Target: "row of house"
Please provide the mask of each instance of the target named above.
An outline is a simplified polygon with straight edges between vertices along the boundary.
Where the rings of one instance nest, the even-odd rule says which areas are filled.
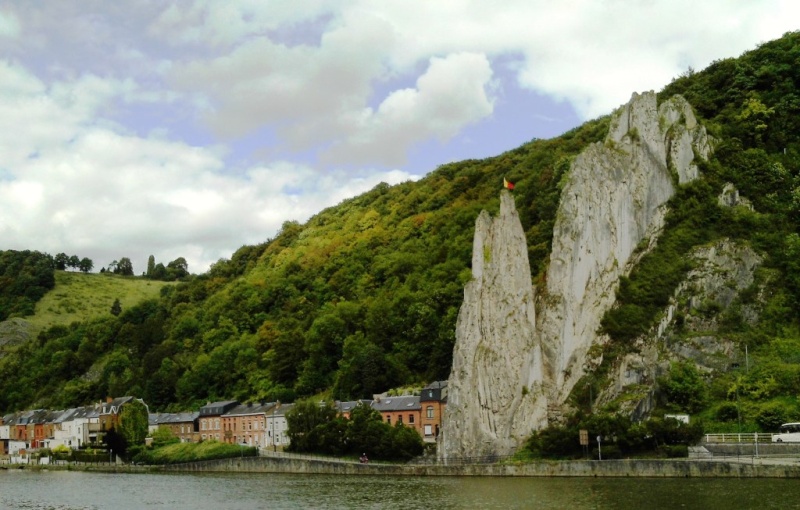
[[[57,411],[39,409],[9,414],[0,418],[0,455],[16,455],[29,449],[54,448],[62,445],[74,449],[93,443],[102,443],[105,433],[120,424],[120,412],[123,406],[134,400],[132,396],[109,398],[104,402],[99,402],[92,405]]]
[[[149,413],[149,428],[151,436],[159,427],[167,428],[183,442],[195,442],[213,440],[262,448],[282,449],[289,445],[288,427],[286,414],[294,405],[277,402],[241,403],[235,401],[208,402],[196,412],[170,413]],[[135,398],[126,396],[87,406],[60,411],[40,410],[26,411],[3,416],[0,420],[0,455],[15,455],[26,449],[53,448],[61,445],[74,449],[93,443],[102,443],[104,434],[119,425],[121,409]],[[441,429],[447,398],[447,381],[437,381],[423,388],[419,395],[391,396],[384,394],[374,396],[373,400],[361,400],[336,403],[337,411],[347,418],[356,406],[368,405],[380,412],[383,420],[392,425],[399,423],[414,428],[426,442],[435,442]]]
[[[197,412],[179,413],[151,413],[148,418],[151,434],[161,427],[167,428],[183,442],[196,442],[208,440],[266,448],[282,449],[289,444],[288,430],[286,414],[294,404],[283,404],[279,402],[242,404],[236,401],[221,401],[205,404]]]
[[[208,402],[196,412],[186,413],[158,413],[150,415],[150,429],[152,433],[160,427],[166,427],[183,442],[194,442],[210,440],[263,448],[282,449],[289,445],[288,427],[286,414],[294,405],[277,402],[241,403],[234,401]],[[348,419],[355,406],[368,405],[381,413],[383,420],[390,424],[400,423],[413,428],[428,442],[435,442],[440,432],[447,399],[447,381],[437,381],[423,388],[419,395],[395,396],[375,395],[373,400],[339,401],[335,403],[338,412]]]

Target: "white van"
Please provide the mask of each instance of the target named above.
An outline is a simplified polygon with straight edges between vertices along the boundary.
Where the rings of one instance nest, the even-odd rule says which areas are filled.
[[[772,442],[800,442],[800,423],[796,422],[791,423],[786,423],[781,425],[779,429],[779,433],[772,435]]]

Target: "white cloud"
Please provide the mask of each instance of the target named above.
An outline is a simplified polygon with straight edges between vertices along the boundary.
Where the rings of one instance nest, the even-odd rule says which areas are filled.
[[[14,13],[6,9],[0,9],[0,37],[17,38],[20,34],[21,29],[19,20]]]
[[[432,138],[446,141],[459,132],[464,126],[490,116],[493,110],[493,101],[486,93],[493,72],[484,54],[460,53],[441,58],[432,58],[428,69],[417,81],[417,87],[393,91],[375,111],[368,107],[350,124],[341,127],[351,134],[344,141],[334,146],[324,157],[325,161],[356,163],[375,161],[388,165],[404,163],[408,149],[416,143]]]
[[[0,180],[0,236],[6,249],[37,249],[53,253],[64,252],[92,258],[98,268],[124,256],[132,258],[135,270],[142,270],[149,253],[164,263],[183,255],[193,271],[204,271],[216,259],[229,256],[238,246],[262,241],[274,234],[285,219],[305,220],[319,209],[366,190],[385,179],[393,183],[414,177],[406,174],[373,174],[357,178],[332,174],[321,176],[312,168],[287,162],[255,167],[238,176],[224,173],[224,165],[216,151],[169,140],[133,136],[97,115],[98,111],[131,90],[127,84],[89,76],[72,82],[60,82],[48,88],[20,67],[7,64],[0,66],[0,131],[12,135],[0,137],[0,150],[4,155],[4,180]]]
[[[46,4],[18,1],[0,9],[0,237],[7,248],[76,252],[101,264],[129,255],[139,271],[150,253],[165,262],[184,255],[195,272],[240,246],[270,238],[287,218],[303,221],[319,210],[383,182],[394,183],[412,178],[401,164],[414,149],[452,142],[446,158],[457,158],[456,144],[465,144],[465,128],[490,121],[501,132],[527,132],[543,116],[534,111],[498,118],[509,79],[526,89],[572,105],[584,119],[607,113],[640,90],[659,89],[689,66],[699,70],[715,59],[735,56],[796,26],[800,5],[791,0],[626,1],[614,0],[508,0],[501,5],[489,1],[369,0],[331,1],[319,0],[183,0],[131,3],[66,0]],[[472,146],[484,142],[473,135]]]
[[[327,146],[321,153],[330,161],[354,164],[403,162],[403,155],[425,138],[448,138],[474,121],[490,116],[489,101],[474,92],[461,107],[469,112],[456,114],[429,102],[426,123],[421,123],[420,112],[424,91],[401,88],[387,91],[385,97],[373,97],[376,84],[402,77],[413,78],[420,64],[435,58],[456,62],[459,55],[472,54],[486,62],[502,57],[518,59],[516,80],[527,89],[569,102],[586,119],[608,112],[628,99],[632,92],[660,88],[689,67],[702,68],[713,59],[750,49],[767,34],[780,35],[779,27],[791,28],[797,8],[789,2],[644,2],[577,0],[563,2],[518,0],[506,2],[501,9],[491,2],[406,0],[348,2],[333,6],[311,1],[304,8],[283,9],[274,3],[246,2],[220,4],[206,0],[194,2],[189,10],[169,8],[153,28],[174,41],[209,45],[211,53],[196,52],[190,61],[171,68],[175,85],[210,99],[204,119],[220,136],[238,137],[269,124],[289,150],[302,151]],[[327,15],[331,19],[320,27],[319,44],[284,45],[269,38],[276,27],[303,23]],[[460,72],[467,83],[450,83],[455,94],[486,87],[485,73]],[[418,87],[429,77],[418,75]],[[219,52],[220,44],[232,49]]]

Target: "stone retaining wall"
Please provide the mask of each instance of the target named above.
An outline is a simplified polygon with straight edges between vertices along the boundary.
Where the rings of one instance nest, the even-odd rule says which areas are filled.
[[[237,458],[164,466],[159,469],[165,471],[194,472],[236,472],[361,475],[406,476],[494,476],[519,477],[736,477],[800,478],[800,465],[784,464],[772,464],[679,460],[630,460],[542,462],[514,465],[507,464],[479,465],[414,465],[364,464],[349,462],[283,458],[258,457],[254,458]]]

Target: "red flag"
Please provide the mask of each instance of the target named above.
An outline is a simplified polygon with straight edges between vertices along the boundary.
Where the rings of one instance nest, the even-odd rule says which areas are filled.
[[[503,182],[504,188],[511,190],[513,190],[515,186],[514,183],[509,181],[505,178],[504,177]]]

